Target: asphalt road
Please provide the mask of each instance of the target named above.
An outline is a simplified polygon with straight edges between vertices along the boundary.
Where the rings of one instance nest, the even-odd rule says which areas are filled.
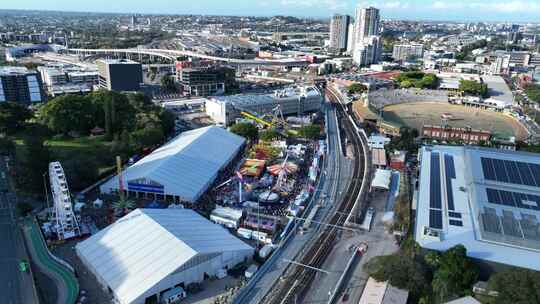
[[[0,248],[0,303],[5,304],[29,304],[38,303],[30,272],[23,273],[19,269],[19,262],[23,259],[28,260],[28,258],[20,229],[17,224],[15,214],[15,195],[11,190],[8,180],[8,174],[4,156],[0,156]],[[8,193],[3,193],[6,188]]]

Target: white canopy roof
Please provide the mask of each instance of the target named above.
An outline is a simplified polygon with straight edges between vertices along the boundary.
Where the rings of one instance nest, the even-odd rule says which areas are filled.
[[[391,177],[391,170],[376,169],[375,175],[371,184],[371,187],[376,188],[389,190],[389,188]]]
[[[130,182],[141,185],[163,186],[163,194],[180,196],[183,201],[195,202],[214,180],[219,170],[226,166],[239,150],[245,139],[219,127],[211,126],[184,132],[125,170],[123,176],[128,190]],[[101,191],[106,193],[113,189],[118,189],[118,178],[114,177],[100,187]]]
[[[252,248],[241,241],[220,226],[212,223],[192,210],[188,209],[136,209],[113,224],[102,230],[88,239],[76,245],[77,252],[81,258],[100,280],[112,289],[118,299],[123,303],[130,303],[184,264],[196,255],[231,251],[252,250]]]

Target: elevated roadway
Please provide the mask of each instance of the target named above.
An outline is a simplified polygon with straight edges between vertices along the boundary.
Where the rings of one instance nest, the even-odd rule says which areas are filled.
[[[160,57],[166,60],[174,62],[177,57],[187,56],[188,57],[204,59],[238,65],[251,66],[298,66],[307,65],[310,63],[306,60],[294,59],[277,59],[273,60],[265,59],[242,59],[223,57],[208,55],[190,51],[162,49],[149,49],[141,48],[119,49],[84,49],[70,48],[62,51],[72,54],[85,55],[108,54],[114,55],[118,54],[145,55],[149,56]]]

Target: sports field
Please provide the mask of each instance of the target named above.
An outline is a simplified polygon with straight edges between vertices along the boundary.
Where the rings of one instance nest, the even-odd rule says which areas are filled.
[[[504,137],[515,136],[517,140],[522,140],[527,137],[527,133],[523,126],[513,118],[502,113],[445,103],[431,103],[422,102],[418,103],[405,103],[387,106],[384,109],[383,117],[385,121],[402,126],[407,126],[421,130],[423,125],[441,125],[441,114],[451,114],[451,118],[448,119],[448,125],[452,127],[470,127],[474,129],[478,129],[490,131],[496,136]]]

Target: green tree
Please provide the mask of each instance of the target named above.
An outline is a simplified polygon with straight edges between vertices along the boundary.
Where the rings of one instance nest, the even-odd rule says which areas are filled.
[[[354,83],[350,85],[349,85],[347,89],[349,94],[354,94],[361,93],[367,90],[367,88],[365,85],[358,83]]]
[[[17,213],[21,216],[25,216],[29,214],[33,209],[32,205],[26,202],[20,202],[16,204]]]
[[[160,81],[161,85],[166,91],[171,92],[177,92],[177,88],[175,83],[174,78],[168,75],[166,75],[162,77]]]
[[[408,290],[414,298],[418,298],[425,293],[429,294],[430,286],[429,287],[430,276],[428,268],[421,261],[406,255],[397,253],[392,255],[378,256],[373,258],[364,266],[369,275],[378,281],[387,281],[392,285],[396,287]]]
[[[536,303],[540,303],[540,272],[517,268],[513,268],[508,270],[497,273],[491,276],[488,282],[488,286],[493,290],[498,292],[500,294],[495,299],[495,303],[501,304],[512,303],[521,304]]]
[[[259,135],[260,140],[267,141],[271,141],[276,140],[282,137],[282,136],[279,132],[274,129],[266,129],[268,130],[261,131]]]
[[[42,194],[43,192],[43,174],[48,171],[48,165],[51,160],[50,153],[45,143],[45,139],[40,136],[29,136],[24,139],[24,145],[26,148],[22,155],[16,155],[19,164],[17,168],[17,177],[16,179],[18,187],[22,190],[26,192]]]
[[[163,132],[161,128],[153,127],[148,128],[140,129],[131,132],[131,140],[134,144],[137,149],[140,149],[154,146],[160,143],[163,139]]]
[[[66,95],[52,99],[41,108],[39,115],[41,122],[54,132],[66,135],[73,131],[88,135],[90,129],[94,127],[95,111],[94,107],[89,101],[87,97],[76,95]]]
[[[2,102],[0,105],[0,133],[8,134],[12,134],[19,130],[20,128],[24,126],[26,120],[30,119],[32,116],[32,112],[24,106],[17,103],[11,102]]]
[[[540,103],[540,85],[532,84],[531,84],[527,86],[526,85],[525,90],[524,90],[530,101],[538,103]]]
[[[437,299],[441,302],[448,300],[454,297],[460,297],[466,295],[471,289],[473,284],[477,281],[479,273],[476,267],[466,255],[466,248],[462,245],[458,245],[451,248],[442,254],[439,260],[438,266],[434,272],[432,284],[432,288]]]
[[[258,129],[255,125],[248,123],[236,123],[230,127],[230,131],[245,138],[253,141],[257,139],[258,137]]]
[[[484,98],[488,97],[488,85],[474,80],[461,80],[459,86],[459,90],[465,93],[477,96],[484,97]]]
[[[321,125],[312,124],[301,127],[298,131],[298,136],[309,139],[319,139],[321,135]]]
[[[15,143],[12,139],[8,137],[0,136],[0,155],[11,155],[14,151],[15,153]]]

